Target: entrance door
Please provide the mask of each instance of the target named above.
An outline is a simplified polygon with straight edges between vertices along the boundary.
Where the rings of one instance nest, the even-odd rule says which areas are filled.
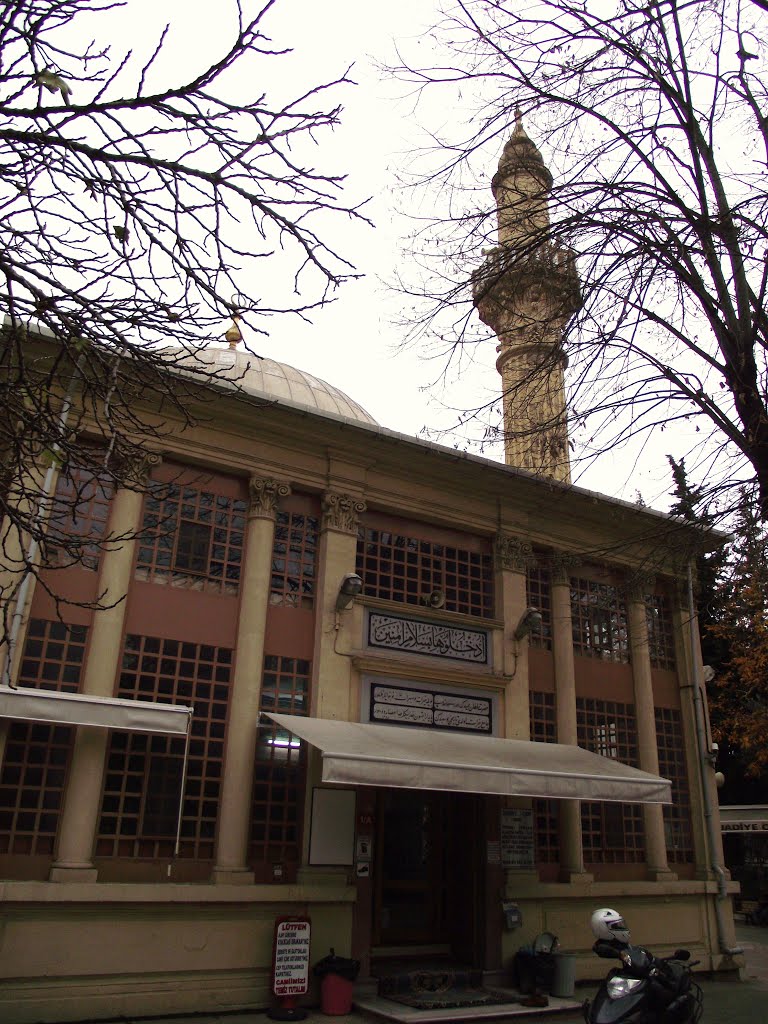
[[[477,915],[483,900],[476,899],[482,882],[478,852],[482,839],[478,832],[480,798],[471,795],[400,789],[381,789],[379,793],[377,815],[378,835],[375,871],[373,945],[387,947],[444,946],[465,963],[479,962],[481,951],[477,949]]]

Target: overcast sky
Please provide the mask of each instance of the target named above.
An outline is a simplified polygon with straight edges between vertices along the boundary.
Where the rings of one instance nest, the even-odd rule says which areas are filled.
[[[471,110],[440,109],[440,97],[416,110],[405,86],[382,73],[377,65],[396,61],[396,46],[414,59],[429,59],[431,44],[427,31],[436,16],[439,0],[391,0],[377,5],[353,0],[279,0],[264,23],[277,45],[293,47],[293,56],[269,62],[270,80],[262,86],[272,96],[338,78],[350,64],[357,85],[340,90],[337,101],[344,104],[341,127],[320,140],[319,166],[347,174],[348,202],[371,198],[367,209],[375,228],[336,219],[328,223],[334,245],[366,276],[339,289],[337,301],[314,315],[311,325],[286,316],[269,321],[267,337],[246,336],[254,351],[308,371],[347,392],[386,427],[409,434],[448,426],[454,419],[444,406],[472,407],[498,393],[501,383],[495,368],[495,339],[490,338],[476,365],[464,364],[446,379],[447,388],[430,386],[443,367],[413,350],[397,352],[405,331],[397,322],[407,305],[387,284],[396,274],[404,238],[414,224],[396,210],[429,216],[429,202],[404,193],[396,181],[415,150],[427,141],[423,126],[439,130],[444,119],[467,117]],[[135,40],[135,48],[149,47],[165,20],[171,23],[170,45],[178,62],[193,67],[211,57],[228,36],[223,4],[215,6],[201,0],[128,0],[122,24],[115,30]],[[605,456],[598,466],[579,476],[575,483],[633,501],[639,488],[648,502],[662,508],[669,478],[661,449],[643,466],[634,468],[632,458]],[[499,153],[489,154],[486,180],[489,185]],[[504,458],[500,446],[483,451],[487,457]],[[264,280],[256,283],[255,292],[269,287],[267,271]],[[448,435],[435,438],[448,445],[459,442]]]

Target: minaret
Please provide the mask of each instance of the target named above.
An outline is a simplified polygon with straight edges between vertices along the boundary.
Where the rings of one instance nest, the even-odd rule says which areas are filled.
[[[571,482],[563,372],[568,360],[561,344],[566,323],[582,304],[573,251],[551,242],[547,195],[553,180],[539,152],[526,133],[517,110],[515,128],[502,153],[492,185],[498,216],[498,246],[488,252],[485,263],[473,276],[473,300],[481,319],[499,338],[497,368],[502,378],[506,464],[567,483]]]

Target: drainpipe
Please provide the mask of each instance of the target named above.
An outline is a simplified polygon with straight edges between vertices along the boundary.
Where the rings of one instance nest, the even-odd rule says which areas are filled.
[[[716,798],[711,769],[712,765],[711,754],[707,741],[705,715],[702,695],[703,679],[699,678],[698,660],[695,655],[698,640],[696,611],[694,602],[692,562],[689,562],[687,573],[692,683],[697,743],[697,751],[699,755],[708,851],[711,869],[717,877],[718,890],[715,905],[719,950],[728,957],[744,953],[741,947],[729,947],[725,939],[726,925],[724,912],[727,895],[726,876],[716,854],[719,841],[713,810]]]
[[[7,653],[0,680],[0,686],[8,688],[16,688],[11,679],[14,658],[33,575],[29,568],[37,558],[40,545],[37,537],[33,536],[30,540],[25,559],[26,572],[19,588],[7,642]],[[56,441],[51,447],[53,457],[44,478],[33,519],[38,531],[43,527],[50,508],[49,500],[53,487],[56,470],[55,457],[62,448]],[[64,433],[68,421],[76,379],[80,372],[85,356],[81,356],[75,366],[69,381],[58,419],[59,437]]]

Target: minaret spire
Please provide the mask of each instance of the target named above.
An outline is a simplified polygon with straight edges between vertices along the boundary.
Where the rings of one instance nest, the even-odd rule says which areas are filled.
[[[505,462],[552,479],[571,482],[563,372],[568,360],[562,345],[564,327],[582,302],[573,251],[551,242],[548,195],[554,179],[524,128],[519,107],[515,109],[515,127],[503,150],[491,185],[497,209],[498,245],[488,253],[485,263],[473,277],[473,298],[480,317],[499,337],[497,368],[502,377],[505,439]]]

